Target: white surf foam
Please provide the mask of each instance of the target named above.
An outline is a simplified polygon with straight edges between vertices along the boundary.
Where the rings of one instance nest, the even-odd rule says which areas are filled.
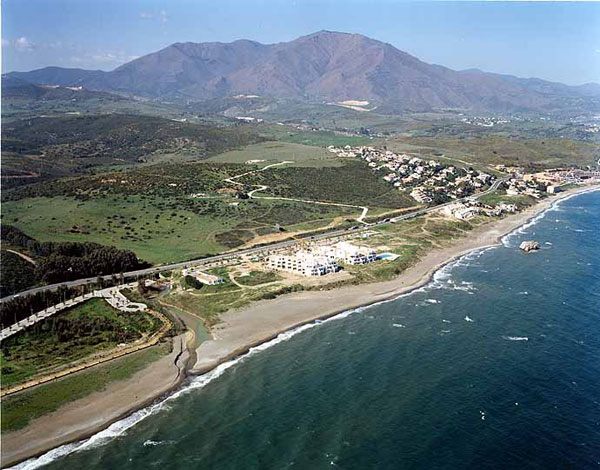
[[[502,335],[503,339],[511,341],[528,341],[529,339],[528,337],[510,336],[503,336]]]
[[[563,198],[553,202],[551,206],[539,214],[523,225],[510,232],[501,238],[503,245],[508,247],[512,247],[511,241],[515,236],[525,234],[527,230],[545,217],[549,213],[562,211],[560,205],[564,202],[572,198],[583,194],[600,190],[600,188],[595,187],[585,191],[569,195]],[[556,223],[560,220],[556,219]]]
[[[173,400],[196,389],[200,389],[219,377],[228,369],[248,358],[277,344],[288,340],[298,334],[321,324],[347,317],[352,314],[361,312],[369,308],[432,289],[445,287],[446,281],[450,279],[452,270],[459,265],[467,266],[468,261],[479,257],[489,250],[497,248],[493,246],[474,250],[437,270],[429,283],[419,288],[393,298],[341,313],[324,320],[320,320],[300,326],[282,334],[273,339],[251,349],[245,354],[230,361],[225,362],[206,374],[196,377],[173,393],[163,398],[146,408],[137,411],[87,439],[55,448],[39,457],[27,460],[11,468],[17,470],[34,470],[72,453],[102,445],[114,438],[123,434],[129,429],[146,418],[168,408],[168,404]],[[573,194],[556,202],[548,209],[533,219],[527,224],[506,235],[502,239],[503,244],[507,245],[508,240],[516,233],[522,233],[528,228],[542,219],[547,211],[558,210],[558,203],[565,201],[579,194]],[[473,283],[464,283],[458,290],[467,290]],[[475,321],[466,316],[464,321],[471,322]],[[511,340],[529,340],[527,338]]]

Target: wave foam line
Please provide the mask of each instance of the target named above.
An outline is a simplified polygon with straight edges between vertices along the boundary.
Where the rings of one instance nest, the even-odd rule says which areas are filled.
[[[555,201],[546,209],[531,219],[526,223],[504,235],[501,239],[502,244],[508,247],[512,246],[509,241],[517,235],[522,235],[531,227],[540,221],[550,212],[559,211],[562,203],[575,197],[585,194],[597,191],[600,191],[600,187],[594,187],[587,190],[575,193]]]
[[[139,410],[127,417],[114,423],[104,430],[87,439],[57,447],[38,457],[29,459],[7,470],[35,470],[56,460],[73,453],[93,448],[105,444],[114,438],[123,435],[129,429],[148,417],[167,409],[170,402],[191,391],[203,388],[211,382],[221,376],[226,370],[247,359],[265,350],[290,339],[300,333],[325,323],[345,318],[353,314],[418,293],[423,293],[430,289],[444,289],[445,283],[440,280],[449,278],[451,270],[460,265],[462,259],[478,254],[478,256],[494,247],[487,247],[474,250],[445,265],[436,271],[429,282],[418,288],[389,299],[345,311],[325,319],[318,319],[313,322],[302,325],[280,334],[275,338],[249,349],[247,353],[219,365],[212,370],[200,376],[193,378],[179,389],[147,407]]]
[[[168,407],[169,402],[193,390],[200,389],[219,377],[229,368],[250,357],[275,345],[288,340],[298,334],[321,324],[345,318],[354,313],[360,313],[367,309],[415,294],[425,292],[430,289],[442,289],[452,270],[465,260],[469,261],[496,247],[492,246],[473,250],[435,271],[430,281],[423,286],[392,298],[343,312],[323,320],[317,320],[282,333],[275,338],[252,348],[244,355],[221,364],[211,371],[195,378],[173,393],[161,399],[154,404],[139,410],[127,417],[114,423],[104,430],[87,439],[61,446],[51,450],[39,457],[30,459],[10,468],[9,470],[35,470],[53,461],[72,453],[102,445],[114,438],[123,434],[134,425]],[[505,244],[506,239],[524,227],[529,227],[541,219],[546,212],[553,210],[561,202],[584,193],[600,190],[600,188],[595,188],[588,191],[573,194],[555,202],[552,206],[526,224],[502,237],[501,241]]]

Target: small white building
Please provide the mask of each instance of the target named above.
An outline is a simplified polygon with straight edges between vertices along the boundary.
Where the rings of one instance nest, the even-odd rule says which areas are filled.
[[[555,194],[563,190],[562,189],[560,186],[556,185],[551,185],[547,186],[546,190],[548,194]]]
[[[203,272],[198,270],[190,269],[182,269],[183,276],[190,276],[194,278],[200,282],[206,285],[215,285],[224,283],[224,279],[222,277]]]
[[[464,207],[466,208],[459,209],[454,212],[454,217],[461,220],[467,220],[472,218],[478,214],[479,213],[479,209],[475,207]]]
[[[479,213],[479,208],[470,206],[462,203],[454,203],[444,207],[443,211],[446,215],[451,216],[457,219],[463,220],[467,220],[473,217]]]

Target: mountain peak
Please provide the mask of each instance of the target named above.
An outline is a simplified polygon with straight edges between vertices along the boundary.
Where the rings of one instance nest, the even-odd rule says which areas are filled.
[[[404,111],[408,110],[419,111],[447,108],[500,111],[550,110],[598,94],[594,86],[576,88],[538,80],[529,80],[472,70],[458,72],[441,66],[428,64],[386,43],[355,33],[321,30],[291,41],[267,45],[245,39],[228,43],[216,42],[199,43],[180,42],[127,63],[110,72],[89,71],[52,68],[24,73],[12,73],[14,77],[38,84],[81,85],[93,90],[125,92],[142,96],[164,98],[180,98],[202,100],[241,94],[256,94],[269,97],[322,102],[337,102],[347,100],[367,100],[377,105],[379,110]]]

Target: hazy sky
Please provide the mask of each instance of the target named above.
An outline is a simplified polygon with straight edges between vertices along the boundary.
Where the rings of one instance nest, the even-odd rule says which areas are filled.
[[[578,84],[594,81],[600,83],[600,3],[494,2],[401,2],[389,0],[311,0],[262,0],[6,0],[2,0],[2,72],[29,70],[51,65],[109,70],[138,56],[152,52],[175,42],[229,41],[245,38],[267,43],[285,41],[323,29],[359,33],[387,42],[428,62],[444,65],[454,69],[479,68],[483,70]]]

